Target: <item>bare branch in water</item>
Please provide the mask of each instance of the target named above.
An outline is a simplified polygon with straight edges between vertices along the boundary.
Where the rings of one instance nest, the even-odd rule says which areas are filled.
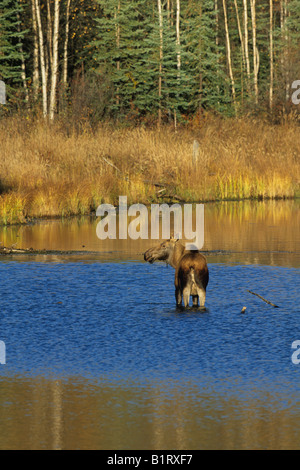
[[[278,308],[280,307],[267,300],[258,294],[253,292],[249,290],[247,291],[250,293],[258,297],[265,302],[270,305],[276,308]]]

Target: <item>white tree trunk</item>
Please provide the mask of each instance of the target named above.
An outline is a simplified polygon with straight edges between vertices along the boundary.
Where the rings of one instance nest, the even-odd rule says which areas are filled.
[[[33,97],[35,101],[37,100],[39,89],[39,54],[38,35],[38,31],[36,13],[35,0],[31,0],[32,8],[32,22],[34,38],[33,55]]]
[[[257,35],[256,30],[257,32],[256,19],[256,0],[250,0],[251,10],[252,25],[253,43],[253,73],[254,87],[255,99],[255,103],[258,104],[258,81],[259,61],[259,54],[257,46]]]
[[[53,50],[52,43],[53,45],[52,25],[52,18],[51,11],[50,0],[47,0],[47,39],[48,53],[49,67],[50,71],[52,69],[53,55]]]
[[[270,79],[269,100],[269,105],[271,112],[273,108],[273,96],[274,76],[274,58],[273,37],[273,0],[270,0]]]
[[[219,76],[219,66],[220,62],[219,43],[220,43],[219,36],[219,17],[218,0],[214,0],[214,9],[216,21],[216,38],[215,42],[217,47],[217,76]],[[218,96],[220,96],[220,92],[219,79],[217,81],[217,90]],[[220,102],[218,99],[218,104],[219,106]]]
[[[50,115],[49,113],[50,120],[53,120],[56,109],[56,97],[57,89],[58,67],[58,47],[59,25],[59,20],[60,0],[55,0],[54,7],[54,19],[53,40],[53,44],[52,48],[53,54],[52,64],[51,77],[50,105]]]
[[[46,117],[48,113],[47,98],[47,82],[45,62],[44,45],[42,25],[41,20],[41,16],[39,0],[35,0],[35,7],[37,23],[38,27],[39,43],[40,63],[42,80],[42,95],[43,109],[43,113],[44,117]]]
[[[116,40],[116,46],[118,51],[119,51],[120,45],[120,27],[119,18],[121,7],[120,0],[118,3],[118,7],[119,8],[115,9],[115,20]],[[116,99],[118,107],[119,107],[120,103],[120,97],[119,93],[120,89],[121,88],[117,87],[117,95]],[[119,73],[121,65],[120,60],[119,59],[117,62],[117,70]]]
[[[66,88],[68,79],[68,50],[69,32],[69,28],[70,8],[71,0],[67,0],[66,15],[65,39],[64,44],[64,50],[63,71],[63,83],[65,88]]]
[[[176,37],[177,59],[177,78],[178,94],[180,93],[181,71],[181,46],[180,25],[180,19],[181,9],[180,0],[177,0],[176,22]],[[177,116],[175,108],[174,110],[174,122],[175,132],[177,132]]]
[[[227,58],[228,67],[231,84],[232,91],[232,95],[235,111],[236,109],[236,101],[235,84],[232,67],[231,54],[230,36],[229,35],[228,20],[227,13],[226,0],[223,0],[224,19],[225,25],[226,40]]]
[[[240,20],[238,7],[237,2],[237,0],[234,0],[235,9],[236,13],[237,23],[239,35],[241,46],[242,53],[243,69],[245,69],[245,55],[244,40],[243,36],[242,31]]]
[[[243,0],[244,8],[244,31],[245,43],[244,41],[245,47],[245,57],[247,74],[248,88],[248,93],[250,90],[250,68],[249,49],[249,44],[248,25],[248,7],[247,0]]]
[[[160,48],[159,69],[159,79],[158,88],[159,102],[158,119],[158,123],[159,127],[161,126],[162,116],[161,108],[162,88],[162,74],[163,52],[163,22],[162,9],[162,5],[161,0],[158,0],[159,25],[160,43]]]
[[[176,35],[177,55],[177,66],[178,72],[180,75],[181,63],[181,53],[180,49],[181,45],[180,32],[180,10],[181,12],[180,0],[177,0],[177,7],[176,26]]]
[[[287,23],[289,15],[288,6],[288,0],[284,0],[284,34],[285,44],[284,48],[285,52],[285,68],[286,88],[286,100],[288,103],[289,99],[290,89],[289,68],[288,58],[289,56],[289,36],[288,25]]]

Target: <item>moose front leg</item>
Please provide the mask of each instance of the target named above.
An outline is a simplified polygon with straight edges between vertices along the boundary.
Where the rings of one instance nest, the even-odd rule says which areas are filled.
[[[198,307],[198,299],[199,299],[198,295],[193,295],[192,298],[193,302],[193,306],[196,307]]]
[[[180,287],[176,287],[175,292],[176,303],[177,307],[181,307],[182,305],[182,294],[180,289],[178,288]]]
[[[175,289],[175,295],[176,303],[177,307],[182,307],[182,291],[181,291],[178,279],[178,269],[176,269],[175,274],[175,283],[174,281]]]

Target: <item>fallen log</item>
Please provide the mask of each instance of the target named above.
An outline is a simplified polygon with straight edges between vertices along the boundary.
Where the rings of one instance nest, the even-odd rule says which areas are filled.
[[[13,246],[9,247],[0,247],[0,254],[4,254],[21,253],[28,253],[33,251],[33,249],[31,248],[25,249],[21,249],[15,248],[14,244]]]

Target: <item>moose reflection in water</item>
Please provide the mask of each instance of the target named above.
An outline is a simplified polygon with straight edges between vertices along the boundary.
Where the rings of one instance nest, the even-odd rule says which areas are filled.
[[[155,247],[151,248],[144,253],[144,257],[145,261],[152,263],[156,261],[164,261],[175,269],[175,293],[176,303],[179,308],[182,304],[182,298],[185,307],[189,307],[190,295],[193,299],[193,306],[198,306],[198,301],[200,301],[200,307],[205,308],[206,293],[206,289],[209,279],[209,273],[206,258],[197,250],[187,250],[179,240],[174,239],[170,239]]]

